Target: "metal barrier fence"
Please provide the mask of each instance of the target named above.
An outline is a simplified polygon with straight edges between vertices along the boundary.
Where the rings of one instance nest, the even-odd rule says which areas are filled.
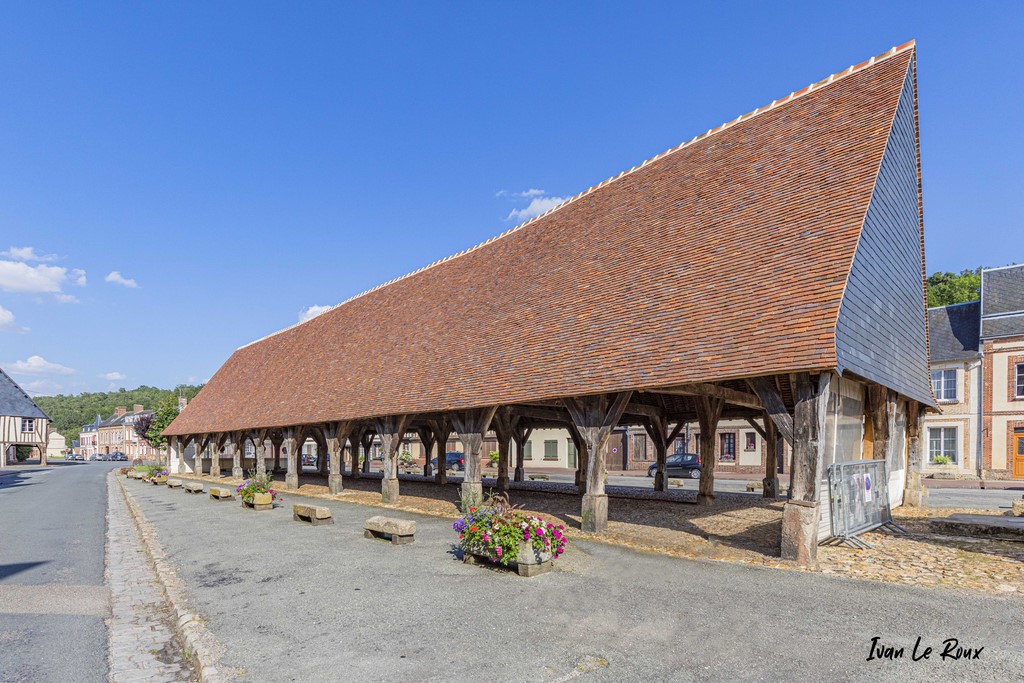
[[[843,544],[856,548],[871,548],[871,544],[859,538],[860,534],[879,528],[906,533],[905,529],[893,521],[889,502],[887,464],[885,460],[863,460],[831,464],[828,468],[831,536],[820,544]]]

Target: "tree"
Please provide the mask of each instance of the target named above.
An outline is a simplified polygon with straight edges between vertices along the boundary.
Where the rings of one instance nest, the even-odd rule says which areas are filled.
[[[152,447],[156,447],[150,438],[149,434],[153,421],[153,415],[148,415],[145,414],[137,416],[133,424],[133,428],[137,436],[148,443]]]
[[[943,306],[974,301],[980,299],[981,277],[981,267],[974,270],[964,270],[957,274],[950,272],[936,272],[927,278],[927,294],[928,306],[932,307]]]
[[[167,443],[167,439],[163,436],[162,431],[178,416],[178,400],[176,395],[170,394],[163,399],[157,407],[154,414],[151,419],[147,429],[146,438],[153,447],[158,449],[162,447]]]

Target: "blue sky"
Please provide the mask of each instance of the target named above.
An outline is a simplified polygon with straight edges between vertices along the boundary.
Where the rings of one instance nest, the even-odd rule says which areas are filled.
[[[705,3],[706,7],[626,3],[217,3],[8,3],[0,11],[0,76],[4,85],[0,127],[0,364],[33,393],[52,393],[203,381],[240,345],[295,323],[307,307],[328,305],[503,232],[537,209],[588,187],[695,135],[911,38],[917,39],[928,272],[1024,261],[1022,88],[1024,3]]]

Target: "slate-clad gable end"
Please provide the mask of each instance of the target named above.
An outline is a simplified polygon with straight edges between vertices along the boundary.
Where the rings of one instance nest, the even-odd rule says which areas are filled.
[[[905,396],[927,404],[934,404],[929,381],[923,278],[914,95],[911,65],[906,78],[854,259],[836,327],[836,348],[840,371],[853,373],[892,389]]]
[[[929,351],[932,362],[973,359],[979,357],[980,345],[979,333],[980,327],[980,302],[973,302],[933,308],[928,310]]]

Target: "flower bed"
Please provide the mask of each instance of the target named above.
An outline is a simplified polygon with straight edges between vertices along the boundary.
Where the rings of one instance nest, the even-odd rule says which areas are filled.
[[[507,499],[491,497],[479,507],[469,507],[465,515],[453,523],[453,528],[458,532],[465,561],[469,562],[482,560],[505,566],[516,565],[520,575],[531,576],[549,570],[552,562],[563,554],[567,543],[563,526],[546,522],[539,517],[527,514],[510,506]]]

